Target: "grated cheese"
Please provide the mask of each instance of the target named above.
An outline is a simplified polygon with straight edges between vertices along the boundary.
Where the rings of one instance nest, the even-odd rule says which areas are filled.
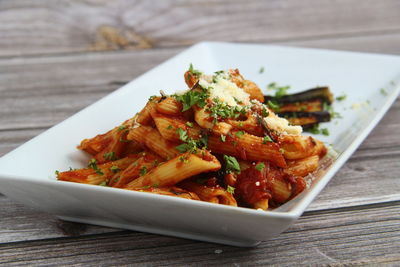
[[[249,94],[248,94],[241,88],[240,88],[234,83],[227,78],[225,74],[221,75],[217,75],[213,82],[209,82],[205,79],[201,78],[199,81],[200,86],[204,88],[209,88],[210,98],[212,99],[216,98],[230,106],[238,106],[237,101],[241,102],[245,105],[248,105],[250,102]]]
[[[277,115],[273,114],[270,112],[268,117],[264,118],[264,120],[269,128],[270,128],[280,133],[292,134],[293,135],[298,135],[302,133],[302,127],[300,126],[293,126],[289,125],[289,121],[284,118],[278,117]]]

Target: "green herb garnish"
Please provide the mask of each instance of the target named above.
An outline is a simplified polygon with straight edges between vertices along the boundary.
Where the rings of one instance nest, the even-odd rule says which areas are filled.
[[[221,134],[220,137],[221,141],[224,142],[226,141],[226,136]]]
[[[234,194],[235,189],[236,188],[228,185],[226,191],[229,193]]]
[[[321,133],[326,136],[329,136],[329,130],[327,128],[323,128],[322,130],[321,128]]]
[[[278,112],[279,112],[280,107],[279,103],[273,100],[268,100],[267,103],[268,107],[272,109],[273,111]]]
[[[258,163],[255,167],[256,170],[260,171],[264,169],[265,168],[265,164],[261,162],[262,163]]]
[[[89,161],[88,167],[93,169],[95,170],[97,174],[101,175],[105,174],[101,171],[102,170],[98,168],[97,164],[97,160],[93,158]]]
[[[244,131],[239,131],[234,134],[239,138],[240,138],[245,134]]]
[[[143,166],[140,170],[140,176],[143,176],[147,174],[147,170],[146,166]]]
[[[279,98],[287,94],[287,90],[291,89],[290,88],[290,86],[278,86],[277,83],[273,82],[269,84],[268,83],[268,87],[267,85],[268,90],[275,90],[275,97]]]
[[[265,144],[267,144],[269,142],[273,142],[273,140],[269,137],[271,136],[264,136],[263,139],[262,143]]]
[[[342,101],[346,99],[347,97],[347,95],[343,94],[345,95],[337,96],[336,99],[338,101]]]
[[[189,110],[192,106],[197,105],[201,108],[203,108],[206,104],[206,99],[208,98],[208,94],[206,90],[200,91],[195,91],[191,90],[182,95],[174,95],[174,96],[177,100],[183,104],[183,107],[182,112]]]
[[[113,152],[108,152],[103,154],[103,158],[106,160],[113,161],[117,159],[115,152],[111,151]]]
[[[202,72],[199,71],[195,69],[194,68],[192,64],[193,63],[190,63],[188,71],[194,75],[198,76],[202,75]]]
[[[98,185],[101,186],[108,186],[107,183],[107,181],[103,181]]]
[[[235,157],[226,155],[223,156],[225,157],[223,157],[226,164],[225,169],[227,173],[233,173],[231,172],[240,173],[241,169],[239,164]]]
[[[113,166],[109,169],[114,173],[116,173],[120,171],[121,169],[117,166]]]

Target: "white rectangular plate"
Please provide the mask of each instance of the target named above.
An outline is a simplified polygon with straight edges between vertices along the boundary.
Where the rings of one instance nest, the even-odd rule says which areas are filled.
[[[206,42],[195,45],[141,76],[118,90],[31,140],[0,159],[0,192],[15,200],[68,220],[201,240],[241,246],[252,246],[279,234],[295,221],[365,138],[382,117],[399,94],[400,57],[392,56],[260,45],[217,43]],[[146,193],[96,186],[56,181],[54,170],[65,170],[71,167],[83,167],[89,158],[75,147],[83,139],[104,132],[131,117],[142,108],[150,95],[158,94],[160,88],[169,94],[186,88],[182,75],[191,62],[197,68],[209,73],[222,69],[238,68],[246,78],[255,81],[262,89],[270,82],[292,86],[291,93],[321,85],[329,85],[335,95],[347,94],[346,102],[335,104],[335,108],[344,118],[323,125],[329,128],[330,136],[317,136],[334,147],[339,154],[324,175],[318,175],[310,188],[294,199],[276,210],[267,212],[243,208],[239,208]],[[265,73],[258,73],[261,67],[265,67]],[[385,87],[385,95],[379,91]],[[358,103],[351,108],[349,103]]]

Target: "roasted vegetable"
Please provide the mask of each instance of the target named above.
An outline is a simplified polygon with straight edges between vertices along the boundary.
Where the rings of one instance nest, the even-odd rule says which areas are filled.
[[[328,87],[319,87],[311,89],[298,93],[274,96],[265,96],[265,103],[281,117],[285,117],[289,121],[291,125],[298,125],[302,126],[304,130],[312,129],[318,126],[319,123],[324,122],[329,122],[331,119],[331,114],[329,109],[334,99],[333,95],[330,91]]]
[[[329,112],[327,111],[320,111],[316,112],[288,112],[278,113],[279,116],[288,119],[291,125],[298,125],[302,126],[304,130],[308,129],[321,122],[328,122],[331,120],[331,116]]]
[[[333,94],[330,92],[329,87],[318,87],[316,88],[310,89],[305,91],[293,94],[289,94],[282,96],[278,97],[274,96],[264,96],[265,98],[265,104],[269,101],[273,101],[282,104],[295,103],[308,102],[312,100],[320,100],[329,104],[333,103]]]

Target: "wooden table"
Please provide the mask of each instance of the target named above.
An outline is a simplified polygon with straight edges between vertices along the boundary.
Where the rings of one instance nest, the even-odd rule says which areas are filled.
[[[207,40],[258,43],[275,43],[288,45],[395,54],[400,54],[400,2],[396,0],[347,0],[325,1],[314,0],[250,1],[145,1],[45,0],[39,1],[16,0],[0,2],[0,155],[4,154],[146,71],[198,41]],[[123,265],[128,264],[161,265],[283,265],[339,264],[400,265],[400,100],[398,99],[381,122],[303,215],[292,227],[275,239],[265,242],[254,248],[239,248],[129,231],[60,221],[53,216],[30,209],[0,195],[0,264],[5,266],[22,265]]]

